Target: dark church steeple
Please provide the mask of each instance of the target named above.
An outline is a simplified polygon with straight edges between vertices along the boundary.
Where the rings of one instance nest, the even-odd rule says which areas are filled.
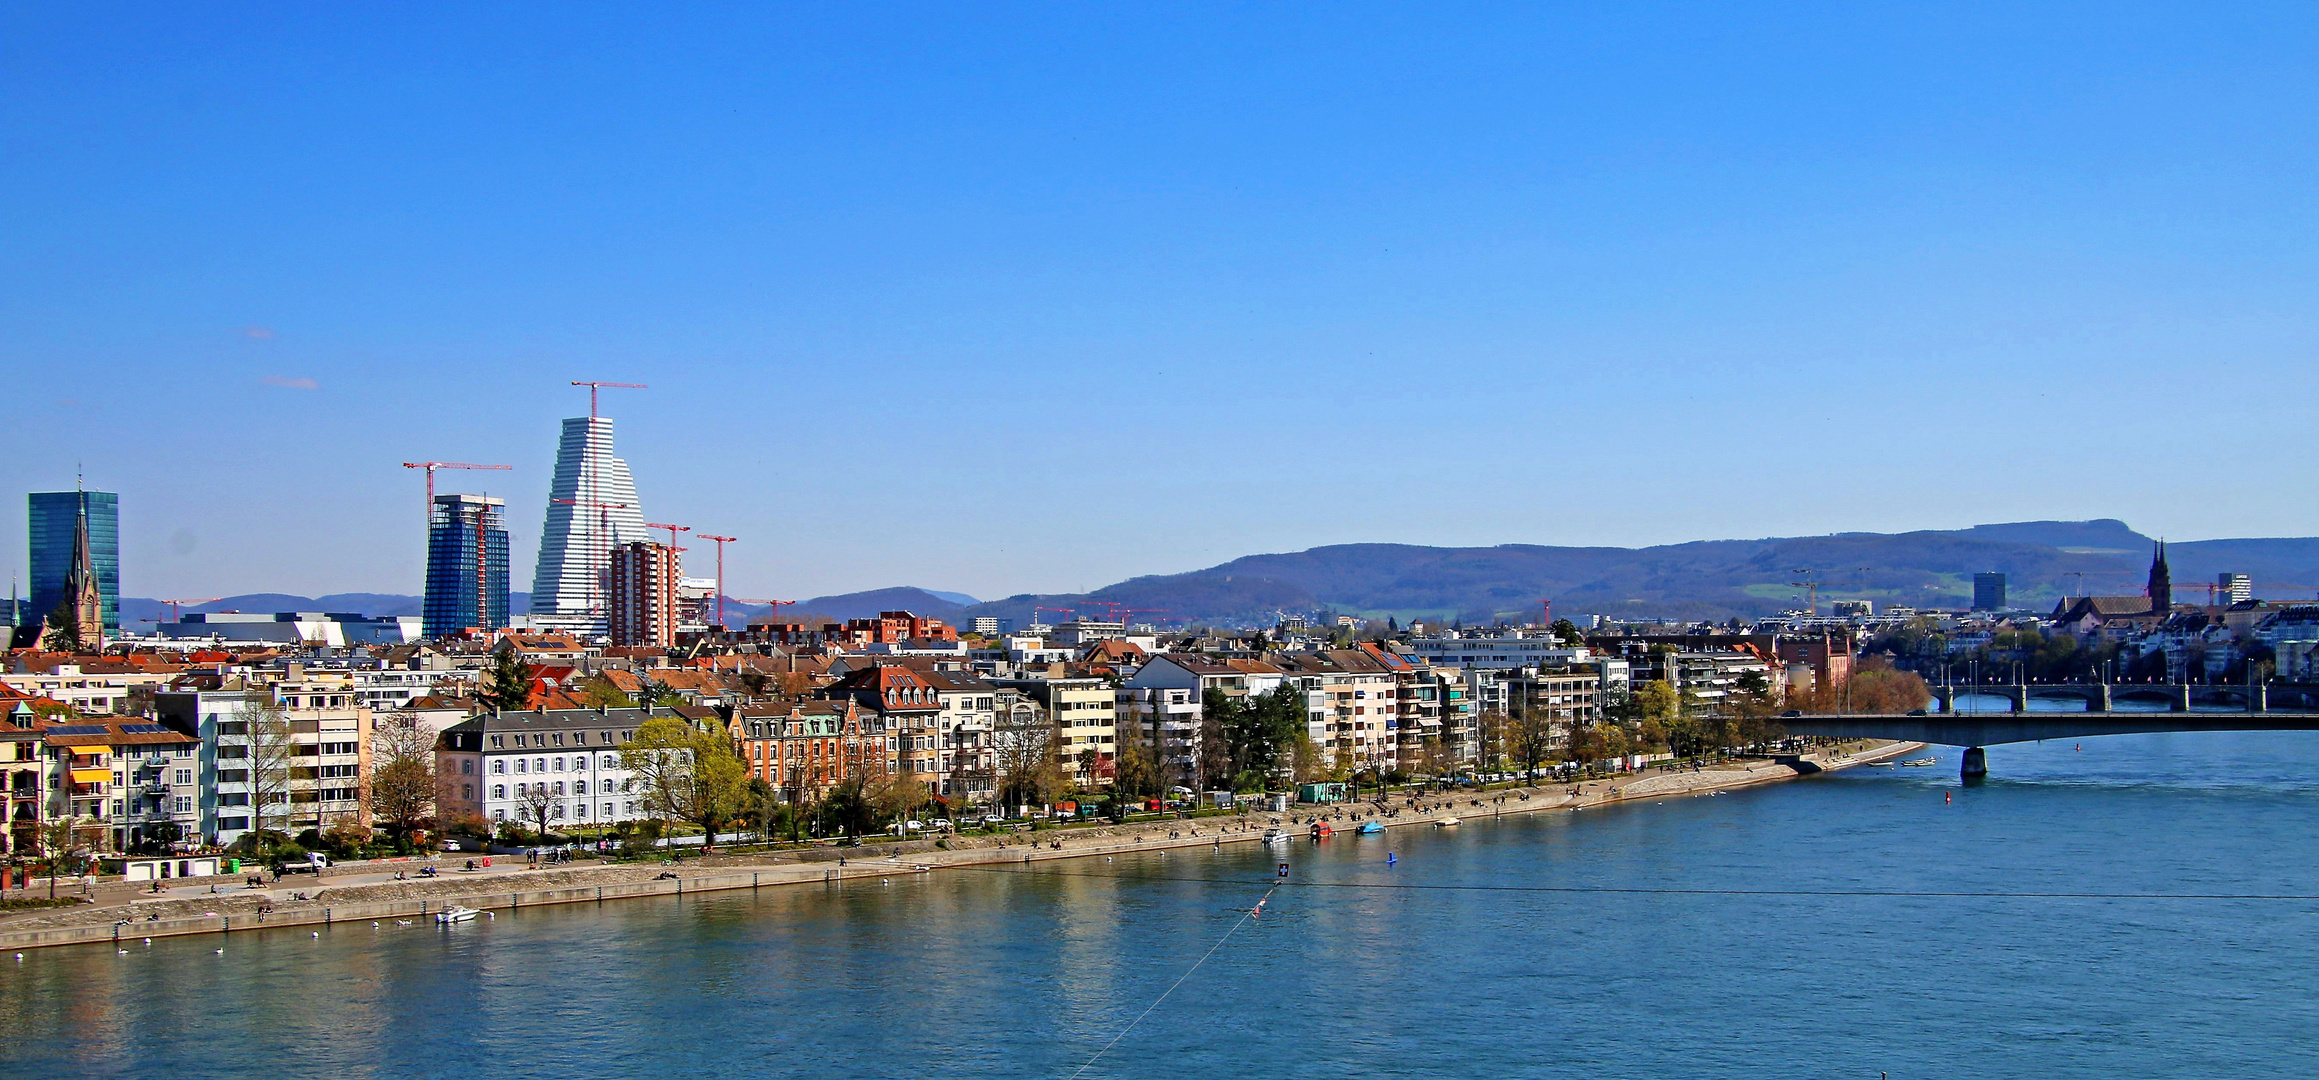
[[[2166,560],[2164,543],[2161,539],[2156,546],[2148,577],[2147,591],[2152,613],[2165,614],[2171,610],[2171,594],[2170,571]]]

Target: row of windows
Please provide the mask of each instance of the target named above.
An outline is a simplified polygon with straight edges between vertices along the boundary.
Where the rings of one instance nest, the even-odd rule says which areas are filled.
[[[518,748],[531,747],[544,748],[550,745],[561,747],[566,744],[566,735],[560,732],[530,734],[518,733],[513,735],[513,745]],[[608,746],[630,741],[633,733],[628,731],[619,732],[617,739],[612,731],[602,731],[598,733],[602,745]],[[490,736],[490,746],[495,749],[505,748],[508,736],[495,734]],[[575,732],[571,735],[573,746],[585,746],[587,739],[587,732]]]
[[[566,795],[566,785],[562,782],[554,782],[551,787],[547,782],[540,782],[538,789],[554,796]],[[581,796],[589,795],[589,785],[587,781],[574,781],[571,786],[571,794]],[[508,787],[502,784],[496,784],[491,786],[491,796],[494,800],[507,798]],[[519,783],[513,786],[516,797],[520,798],[534,790],[530,785]],[[598,785],[599,793],[611,793],[616,790],[614,781],[606,781]],[[625,780],[618,783],[617,790],[627,792],[634,791],[634,780]]]
[[[550,758],[513,759],[515,773],[522,774],[527,772],[546,773],[550,771]],[[508,759],[494,759],[491,764],[491,773],[504,774],[508,772]],[[573,771],[581,771],[587,768],[589,759],[585,756],[570,758],[570,766]],[[610,755],[604,755],[598,766],[604,769],[618,769],[618,759]],[[554,772],[566,772],[566,759],[562,757],[552,758]]]
[[[589,820],[589,806],[583,802],[575,808],[571,816],[579,820]],[[551,808],[550,820],[562,820],[566,818],[566,807],[560,803]],[[601,818],[611,818],[615,816],[613,803],[603,803],[601,807]],[[494,821],[508,821],[507,811],[502,809],[494,809],[491,816]],[[631,801],[621,804],[624,813],[634,814],[636,805]]]

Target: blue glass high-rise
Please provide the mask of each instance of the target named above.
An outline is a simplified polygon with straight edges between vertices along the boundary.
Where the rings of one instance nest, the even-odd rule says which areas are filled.
[[[119,634],[120,616],[118,494],[109,492],[83,491],[28,493],[29,602],[20,615],[26,624],[37,623],[67,599],[81,515],[87,514],[91,566],[101,595],[105,636]]]
[[[509,597],[509,537],[503,523],[504,500],[465,494],[437,494],[430,523],[428,566],[421,629],[426,637],[441,637],[468,628],[495,629],[507,625]]]

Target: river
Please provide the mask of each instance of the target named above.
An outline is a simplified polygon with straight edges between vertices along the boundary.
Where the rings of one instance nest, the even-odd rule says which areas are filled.
[[[1069,1077],[1113,1041],[1086,1077],[1364,1076],[2061,1077],[2319,1076],[2319,868],[2319,736],[2264,733],[2136,736],[1991,748],[1989,781],[1961,788],[1953,749],[1933,768],[1865,768],[1724,794],[1292,846],[1289,878],[1254,919],[1243,914],[1275,881],[1274,854],[1251,847],[914,876],[862,884],[528,910],[449,929],[426,925],[257,933],[26,953],[0,986],[0,1064],[8,1075],[267,1077],[315,1075],[574,1078],[606,1076]],[[2267,895],[2288,899],[2122,899],[2057,893]]]

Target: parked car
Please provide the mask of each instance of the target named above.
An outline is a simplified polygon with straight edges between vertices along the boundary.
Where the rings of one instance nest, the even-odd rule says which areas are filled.
[[[944,818],[936,818],[926,822],[926,827],[933,830],[945,832],[953,831],[954,825],[951,820]]]

